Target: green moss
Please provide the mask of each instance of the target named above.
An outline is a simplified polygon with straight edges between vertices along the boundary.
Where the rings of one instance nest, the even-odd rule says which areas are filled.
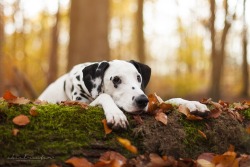
[[[250,120],[250,108],[249,108],[246,110],[241,111],[241,114],[246,118],[244,119]]]
[[[78,106],[63,106],[55,104],[36,105],[38,116],[33,117],[29,113],[30,108],[35,104],[21,105],[10,105],[4,101],[0,101],[0,158],[7,159],[15,154],[16,155],[25,156],[23,155],[36,156],[42,155],[49,156],[53,156],[53,159],[63,161],[72,155],[73,151],[91,148],[101,141],[103,146],[112,148],[128,156],[132,155],[126,150],[116,141],[116,137],[119,136],[133,140],[132,139],[131,130],[116,132],[106,135],[105,134],[101,120],[104,119],[104,114],[102,109],[98,107],[89,107],[88,109],[84,109]],[[23,128],[13,124],[12,119],[21,114],[26,114],[30,119],[30,123]],[[20,131],[17,136],[12,136],[12,129],[17,127]]]

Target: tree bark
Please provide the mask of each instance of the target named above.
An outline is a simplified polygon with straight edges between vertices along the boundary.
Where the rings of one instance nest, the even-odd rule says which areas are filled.
[[[244,0],[243,13],[243,23],[244,27],[243,28],[242,39],[243,55],[242,54],[243,58],[242,71],[243,87],[241,94],[243,97],[247,97],[249,96],[248,92],[249,86],[249,73],[248,69],[247,52],[247,47],[248,43],[247,34],[246,15],[245,16],[246,6],[246,0]]]
[[[145,44],[144,35],[143,26],[144,28],[143,14],[143,10],[144,0],[137,0],[137,13],[136,22],[137,28],[136,26],[137,32],[137,56],[140,62],[145,63],[146,61],[145,49],[144,44]]]
[[[220,42],[218,44],[215,39],[216,39],[215,19],[216,19],[215,15],[216,11],[216,1],[214,0],[210,0],[210,11],[211,15],[210,20],[210,30],[212,47],[211,52],[211,58],[212,66],[210,90],[209,91],[211,97],[215,100],[219,100],[221,96],[221,84],[225,55],[225,50],[227,35],[232,23],[228,21],[227,17],[231,17],[228,13],[228,1],[226,0],[225,3],[225,15],[224,26],[221,37],[218,41]],[[234,18],[235,12],[232,16],[232,20]]]
[[[0,95],[2,95],[4,91],[4,78],[3,73],[4,63],[3,65],[4,52],[3,48],[4,44],[4,17],[3,9],[3,5],[0,1]]]
[[[109,0],[71,0],[70,27],[70,37],[68,53],[68,70],[72,68],[74,65],[88,61],[94,61],[109,60],[109,46],[108,42],[109,8]]]
[[[56,14],[55,19],[56,20],[54,26],[52,27],[51,40],[50,50],[49,57],[49,68],[47,78],[47,85],[48,85],[54,81],[57,77],[58,71],[58,39],[59,31],[60,13],[60,4],[58,0],[58,10]]]

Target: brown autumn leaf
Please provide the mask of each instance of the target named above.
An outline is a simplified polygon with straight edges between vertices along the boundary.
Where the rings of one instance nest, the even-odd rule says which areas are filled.
[[[95,166],[93,167],[122,167],[121,162],[119,160],[115,159],[108,161],[99,161],[93,165]]]
[[[238,111],[247,109],[250,107],[246,104],[242,103],[233,103],[234,107],[234,109],[238,110],[240,110]]]
[[[177,164],[176,160],[172,157],[169,157],[165,156],[161,157],[158,155],[154,153],[150,153],[149,156],[150,161],[150,165],[147,166],[155,166],[159,167],[168,166],[176,166]]]
[[[84,158],[73,157],[69,159],[64,162],[71,165],[74,167],[93,167],[93,164],[88,161],[88,160]]]
[[[15,128],[12,130],[12,134],[15,136],[17,136],[20,130]]]
[[[158,108],[159,103],[160,104],[156,96],[154,95],[156,94],[151,94],[149,95],[148,96],[148,101],[149,99],[148,107],[148,111],[147,112],[152,114],[153,113],[154,115],[154,111]]]
[[[54,163],[48,166],[49,167],[63,167],[60,165],[58,165]]]
[[[205,133],[200,130],[198,130],[198,132],[203,138],[207,139],[207,137]]]
[[[81,108],[87,109],[88,108],[88,104],[83,102],[77,101],[61,101],[60,105],[67,106],[81,106]]]
[[[30,100],[23,97],[17,97],[16,99],[10,100],[6,100],[9,104],[13,104],[22,105],[30,103]]]
[[[215,155],[216,154],[210,153],[202,153],[202,154],[198,156],[197,161],[197,165],[203,167],[215,167],[215,164],[212,162]]]
[[[21,126],[24,126],[30,123],[30,122],[29,118],[25,115],[22,114],[17,116],[12,120],[14,124]]]
[[[155,119],[160,122],[161,122],[166,125],[167,125],[168,120],[167,115],[162,112],[158,112],[157,114],[156,112]]]
[[[189,109],[185,106],[184,105],[180,105],[178,109],[178,111],[184,114],[185,116],[186,114],[186,119],[191,120],[201,120],[204,118],[197,116],[196,116],[190,113]]]
[[[136,154],[138,153],[138,151],[136,147],[132,145],[130,141],[127,139],[119,137],[117,137],[118,142],[128,150],[133,153]]]
[[[210,110],[210,115],[209,113],[208,118],[217,118],[221,115],[222,111],[222,109],[215,108],[215,109]]]
[[[113,160],[117,160],[119,161],[119,165],[121,165],[121,166],[125,164],[126,164],[127,160],[124,156],[117,152],[113,151],[108,151],[104,153],[103,153],[99,159],[99,161],[105,162],[109,162]]]
[[[212,161],[216,166],[217,167],[238,167],[239,165],[238,166],[238,161],[236,159],[236,155],[238,155],[234,152],[234,148],[231,144],[228,150],[228,151],[221,155],[218,155],[214,156],[213,160]]]
[[[143,121],[140,115],[133,115],[133,117],[135,121],[138,125],[143,124]]]
[[[173,108],[174,108],[172,104],[163,102],[163,103],[160,104],[159,107],[161,111],[165,113],[169,111],[169,110],[173,110]]]
[[[102,121],[104,128],[105,133],[106,135],[111,133],[112,131],[113,130],[109,128],[107,124],[107,120],[105,119],[102,120]]]
[[[38,114],[36,106],[32,106],[29,111],[29,114],[32,116],[37,116]]]
[[[5,91],[4,95],[3,96],[3,97],[6,101],[11,100],[13,100],[17,98],[17,97],[12,94],[9,90]]]

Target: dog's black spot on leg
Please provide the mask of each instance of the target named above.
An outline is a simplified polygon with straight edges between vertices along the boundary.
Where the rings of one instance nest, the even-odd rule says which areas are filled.
[[[76,100],[82,100],[82,98],[81,97],[77,97]]]
[[[134,97],[133,95],[132,100],[134,100],[135,96]]]
[[[110,77],[110,80],[112,80],[112,77]]]
[[[66,89],[66,81],[65,79],[63,87],[65,93]]]
[[[133,91],[135,88],[136,87],[132,87]]]
[[[80,75],[76,76],[76,78],[79,82],[80,80]]]
[[[77,95],[77,92],[74,92],[74,95]]]
[[[72,93],[74,90],[74,85],[72,85],[71,90]]]

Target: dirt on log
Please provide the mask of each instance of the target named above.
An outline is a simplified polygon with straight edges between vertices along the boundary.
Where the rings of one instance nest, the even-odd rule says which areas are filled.
[[[155,120],[153,116],[145,113],[140,115],[142,121],[135,120],[133,115],[127,114],[130,126],[127,130],[112,131],[109,135],[105,133],[102,121],[105,117],[101,108],[70,104],[40,104],[29,102],[27,104],[17,103],[11,103],[0,98],[0,166],[45,166],[56,163],[66,167],[65,160],[73,156],[84,157],[95,163],[102,153],[110,150],[118,152],[128,158],[135,157],[140,154],[155,153],[162,155],[174,156],[176,158],[192,158],[196,159],[201,153],[207,152],[211,152],[220,154],[226,151],[230,145],[234,145],[236,153],[241,153],[250,154],[250,136],[246,131],[245,123],[249,121],[249,117],[242,122],[236,119],[224,112],[217,118],[211,118],[198,121],[193,121],[187,120],[185,115],[177,111],[177,108],[173,109],[167,113],[168,119],[167,125]],[[138,154],[134,154],[125,149],[117,140],[117,137],[127,138],[139,150]],[[25,115],[29,118],[29,122],[25,125],[18,125],[12,121],[17,115]],[[243,111],[248,116],[250,116],[250,108]]]

